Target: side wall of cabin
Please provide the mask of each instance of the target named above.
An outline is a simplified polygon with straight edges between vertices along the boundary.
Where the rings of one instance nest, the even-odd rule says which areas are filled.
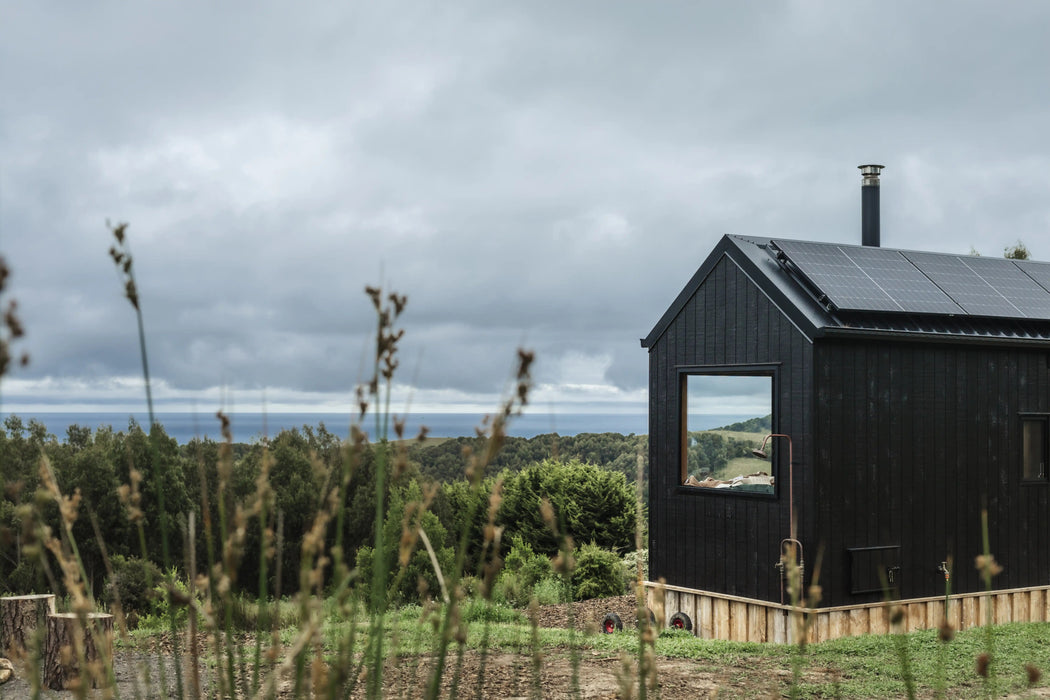
[[[938,343],[818,340],[816,345],[815,472],[816,539],[811,541],[825,550],[820,580],[825,594],[821,605],[850,605],[883,599],[882,591],[855,593],[855,589],[871,588],[872,572],[862,570],[881,558],[900,568],[895,580],[902,598],[945,595],[945,576],[938,568],[942,561],[952,560],[952,593],[983,591],[975,566],[975,557],[983,552],[981,512],[987,506],[991,553],[1005,569],[992,582],[997,590],[1050,584],[1050,482],[1022,479],[1022,413],[1050,413],[1050,355],[1045,350]]]
[[[806,464],[811,442],[810,433],[813,346],[726,252],[662,335],[650,349],[650,492],[649,533],[650,580],[664,579],[668,584],[772,601],[780,601],[780,577],[774,566],[779,559],[779,542],[789,534],[787,446],[778,441],[775,471],[777,486],[775,497],[731,495],[719,490],[685,487],[680,484],[680,376],[682,369],[721,366],[776,365],[773,402],[773,431],[792,435],[796,464]],[[813,481],[810,471],[796,467],[795,502],[801,504],[812,491]],[[800,505],[799,536],[805,543],[815,521]]]

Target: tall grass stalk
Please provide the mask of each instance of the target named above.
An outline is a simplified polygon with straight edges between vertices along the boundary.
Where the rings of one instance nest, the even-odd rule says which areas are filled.
[[[404,332],[400,330],[394,331],[394,322],[404,309],[407,299],[392,292],[385,301],[380,288],[366,287],[366,292],[371,298],[377,317],[377,343],[373,366],[373,376],[369,384],[368,395],[373,404],[378,404],[380,397],[380,376],[384,381],[383,410],[375,411],[377,447],[374,454],[375,474],[374,560],[371,593],[368,664],[367,695],[369,699],[381,697],[384,660],[383,646],[387,599],[387,585],[388,567],[384,529],[386,484],[390,462],[390,447],[388,437],[391,392],[393,375],[398,363],[396,358],[397,344]]]
[[[455,553],[455,558],[452,570],[446,578],[450,589],[454,591],[458,590],[469,544],[470,526],[474,521],[477,510],[478,495],[481,489],[485,470],[502,447],[506,438],[506,427],[508,420],[526,405],[531,384],[530,368],[535,356],[529,351],[519,350],[514,394],[504,402],[499,413],[491,421],[489,434],[481,454],[469,454],[466,476],[471,488],[471,496]],[[458,598],[453,594],[451,604],[446,606],[437,643],[434,665],[426,693],[427,700],[437,700],[439,696],[446,658],[454,627],[458,619]]]
[[[980,574],[985,593],[984,597],[986,613],[983,627],[984,635],[984,652],[976,658],[976,671],[982,678],[982,684],[986,697],[992,697],[996,694],[997,666],[995,659],[995,644],[993,622],[993,610],[994,600],[991,594],[993,577],[1001,573],[1002,568],[996,561],[991,552],[987,508],[982,508],[981,518],[983,554],[975,557],[975,565]]]
[[[655,687],[656,682],[655,673],[656,669],[654,655],[656,632],[648,614],[642,564],[642,558],[637,559],[635,588],[636,602],[636,615],[639,638],[638,651],[638,696],[640,700],[645,700],[650,682],[648,676],[653,675],[651,682]],[[635,505],[635,543],[636,551],[640,551],[644,545],[645,519],[643,487],[644,467],[644,456],[639,452],[636,462]],[[661,584],[654,593],[657,600],[654,605],[661,618],[664,614],[663,596],[664,592],[661,579]],[[647,660],[647,653],[652,660],[652,665]]]
[[[125,296],[133,308],[135,314],[149,421],[148,431],[150,454],[154,475],[159,475],[159,487],[154,490],[157,496],[162,552],[162,571],[167,572],[171,571],[171,562],[169,542],[169,526],[165,501],[165,489],[168,480],[166,472],[158,456],[153,431],[156,420],[154,409],[143,315],[134,273],[134,266],[127,234],[127,223],[119,223],[110,227],[116,243],[108,249],[123,283]],[[176,668],[180,666],[178,630],[175,606],[168,600],[169,627],[172,638],[173,652]],[[140,517],[137,522],[143,559],[150,559],[146,543],[143,521]],[[179,697],[183,696],[182,675],[175,673]],[[166,687],[164,664],[158,670],[162,687]],[[174,582],[169,579],[165,581],[169,592]],[[130,474],[130,480],[134,483],[134,476]],[[134,471],[133,465],[128,471]]]
[[[938,652],[935,673],[935,696],[939,698],[946,698],[947,684],[947,664],[948,644],[954,637],[954,629],[950,622],[952,556],[948,555],[942,565],[942,570],[945,580],[945,596],[942,621],[938,629]]]

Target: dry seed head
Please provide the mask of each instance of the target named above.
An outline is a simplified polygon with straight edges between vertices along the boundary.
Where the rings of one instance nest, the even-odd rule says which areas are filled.
[[[356,424],[351,426],[351,436],[353,445],[355,449],[359,449],[368,441],[367,434]]]
[[[82,497],[79,487],[77,486],[72,497],[68,497],[62,496],[59,504],[61,515],[67,527],[72,527],[78,516],[78,510]]]
[[[24,336],[24,329],[20,321],[17,316],[17,303],[14,299],[9,302],[8,308],[3,318],[4,324],[8,329],[11,338],[16,339]]]
[[[904,618],[904,611],[902,607],[898,605],[890,607],[890,620],[891,624],[896,625],[900,625]]]
[[[420,426],[419,432],[416,437],[416,441],[420,443],[424,442],[430,429],[426,426]]]
[[[945,619],[938,628],[938,637],[941,641],[946,643],[954,640],[955,628]]]
[[[407,304],[407,296],[403,295],[400,296],[395,293],[391,293],[389,296],[389,300],[394,304],[394,313],[395,317],[399,316],[403,311]]]
[[[1027,663],[1025,667],[1028,685],[1031,687],[1038,683],[1042,676],[1040,669],[1031,663]]]
[[[487,547],[491,543],[497,540],[504,530],[503,526],[496,526],[489,522],[483,528],[483,547]]]
[[[369,404],[365,396],[363,386],[359,385],[355,388],[355,392],[359,411],[359,419],[363,418],[367,412]],[[352,426],[352,429],[356,429],[356,426]]]
[[[519,366],[517,375],[519,379],[529,376],[530,368],[535,358],[534,352],[520,348],[518,350]]]
[[[365,289],[366,294],[370,297],[376,310],[379,311],[381,307],[381,289],[376,287],[366,286]]]
[[[456,628],[455,639],[459,645],[463,645],[466,643],[468,634],[467,625],[461,618]]]
[[[983,677],[988,677],[989,669],[992,659],[991,655],[986,652],[979,655],[976,659],[976,670],[977,674]]]
[[[231,443],[233,439],[230,419],[223,411],[219,410],[216,414],[216,417],[220,422],[221,433],[224,441]]]
[[[489,497],[488,520],[488,524],[494,524],[497,515],[502,502],[502,491],[504,483],[504,478],[502,474],[497,478]]]
[[[542,498],[540,502],[540,509],[541,515],[545,523],[552,532],[557,536],[557,524],[552,503],[546,498]]]
[[[987,555],[979,555],[975,557],[975,566],[984,576],[994,577],[1003,571],[1003,567],[996,562],[994,555],[989,554]]]
[[[392,465],[393,477],[396,479],[402,476],[409,468],[409,464],[407,446],[401,441],[394,450],[394,456]]]
[[[5,484],[4,487],[5,492],[8,498],[14,502],[18,502],[19,500],[18,496],[24,488],[25,484],[24,480],[19,480],[17,481],[10,481]]]

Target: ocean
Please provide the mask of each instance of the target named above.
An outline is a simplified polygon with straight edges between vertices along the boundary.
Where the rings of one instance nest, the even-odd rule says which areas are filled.
[[[549,414],[527,414],[512,418],[508,428],[508,435],[527,438],[542,434],[557,433],[564,436],[591,433],[648,434],[648,415],[643,413],[607,413]],[[304,425],[315,427],[323,422],[327,430],[338,436],[347,436],[351,418],[349,413],[280,413],[236,412],[230,414],[234,442],[250,442],[261,437],[274,435],[284,429],[300,428]],[[17,414],[25,424],[32,418],[41,422],[60,440],[64,440],[70,424],[94,429],[103,426],[112,426],[114,430],[127,430],[130,418],[144,426],[148,423],[148,414],[111,412],[89,413],[50,412],[30,414]],[[425,424],[431,437],[475,436],[475,428],[481,425],[482,416],[468,413],[413,413],[406,416],[406,437],[415,436]],[[183,445],[195,437],[209,437],[215,440],[221,440],[219,424],[213,413],[158,413],[157,418],[168,434]],[[728,415],[711,415],[699,429],[713,428],[747,419],[752,416]],[[374,417],[368,416],[363,427],[371,435],[375,429]],[[0,413],[5,420],[9,413]]]

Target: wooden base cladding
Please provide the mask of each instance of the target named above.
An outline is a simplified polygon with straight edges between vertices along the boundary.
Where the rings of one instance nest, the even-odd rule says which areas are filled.
[[[844,637],[868,634],[884,634],[899,629],[908,632],[939,627],[945,619],[946,607],[944,597],[914,599],[849,606],[809,609],[661,584],[645,582],[647,606],[665,623],[677,613],[684,613],[691,623],[693,634],[701,638],[732,641],[794,643],[808,627],[808,641],[814,643]],[[952,595],[947,606],[947,621],[958,631],[986,624],[990,618],[993,623],[1050,621],[1050,586]],[[891,616],[897,618],[900,627],[890,621]]]

